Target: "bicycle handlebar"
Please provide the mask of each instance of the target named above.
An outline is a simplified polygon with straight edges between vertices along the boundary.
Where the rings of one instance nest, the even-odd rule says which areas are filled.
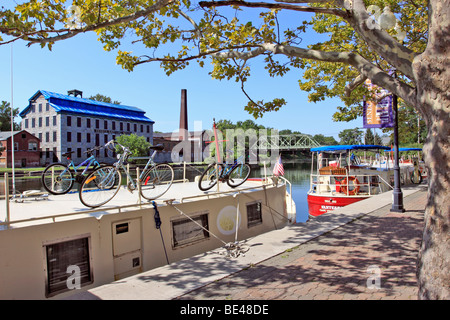
[[[130,154],[131,155],[132,153],[128,147],[126,147],[114,140],[111,140],[105,144],[105,148],[107,148],[110,146],[112,146],[114,149],[116,145],[117,145],[121,147],[123,151],[123,153],[118,159],[122,158],[122,161],[126,161],[126,160]]]
[[[108,148],[110,144],[111,145],[114,147],[115,143],[116,143],[114,139],[109,141],[105,144],[105,146],[103,147]]]

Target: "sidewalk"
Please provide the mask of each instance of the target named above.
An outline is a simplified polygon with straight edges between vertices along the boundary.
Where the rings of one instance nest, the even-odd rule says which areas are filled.
[[[250,249],[245,255],[232,259],[217,253],[224,249],[215,250],[154,269],[108,284],[75,294],[67,299],[83,300],[98,299],[108,300],[123,299],[165,300],[178,299],[238,300],[243,299],[274,300],[319,299],[416,299],[417,293],[415,266],[422,235],[424,211],[427,193],[425,185],[402,188],[406,213],[391,213],[392,193],[387,192],[336,210],[332,213],[313,218],[306,223],[300,223],[259,235],[246,241]],[[370,287],[380,287],[373,289],[367,288],[368,278]],[[368,274],[368,268],[375,272]],[[380,276],[377,283],[377,271]]]
[[[220,280],[178,297],[178,299],[265,300],[367,300],[381,299],[394,300],[417,300],[416,262],[423,231],[423,218],[427,192],[422,190],[404,198],[405,213],[390,213],[391,205],[387,205],[368,214],[359,219],[338,228],[294,248]]]

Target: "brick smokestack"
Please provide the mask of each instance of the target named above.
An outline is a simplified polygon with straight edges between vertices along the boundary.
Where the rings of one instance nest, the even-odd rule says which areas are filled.
[[[181,93],[181,101],[180,116],[179,137],[180,140],[188,140],[188,129],[187,108],[187,90],[182,88]]]

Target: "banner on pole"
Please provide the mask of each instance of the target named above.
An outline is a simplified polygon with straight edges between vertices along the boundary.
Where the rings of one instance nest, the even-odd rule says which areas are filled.
[[[364,101],[363,106],[363,128],[380,128],[393,127],[394,125],[392,107],[393,99],[392,95],[387,96],[385,95],[389,93],[387,90],[383,89],[375,91],[378,88],[369,81],[371,80],[366,80],[366,85],[370,91],[374,91],[372,97],[373,95],[373,100],[369,101]],[[386,96],[378,101],[377,97],[383,97],[381,96]]]

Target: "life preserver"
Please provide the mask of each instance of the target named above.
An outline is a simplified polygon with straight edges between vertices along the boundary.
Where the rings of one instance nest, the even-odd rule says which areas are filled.
[[[341,189],[343,193],[350,195],[355,195],[358,193],[360,189],[359,182],[357,178],[353,176],[349,176],[348,178],[345,178],[341,185]],[[348,184],[349,181],[353,181],[354,188],[351,190],[347,187],[349,187]]]

